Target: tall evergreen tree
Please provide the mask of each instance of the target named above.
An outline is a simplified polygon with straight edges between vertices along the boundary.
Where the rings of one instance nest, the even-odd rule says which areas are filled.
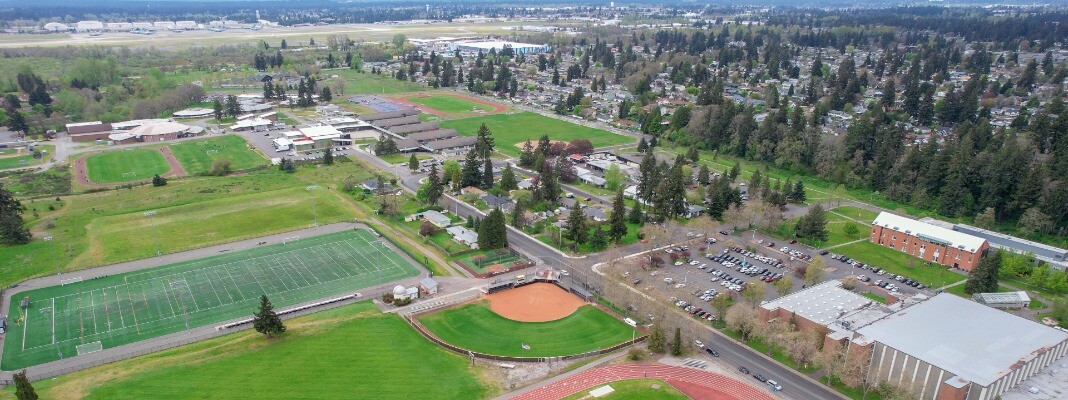
[[[488,189],[493,187],[494,183],[494,177],[492,159],[487,157],[483,161],[483,167],[481,187],[484,189]]]
[[[15,373],[13,376],[14,386],[15,384],[16,398],[19,400],[36,400],[39,398],[35,391],[35,390],[31,383],[27,377],[26,371],[25,369],[20,372]]]
[[[570,211],[566,226],[567,231],[564,237],[575,242],[576,249],[578,246],[587,242],[589,238],[589,233],[588,226],[586,223],[586,218],[578,202],[576,201]]]
[[[500,180],[499,181],[499,185],[501,190],[506,192],[518,189],[518,183],[513,170],[510,163],[507,163],[502,171]]]
[[[676,327],[675,331],[674,338],[671,344],[671,354],[676,357],[682,355],[682,351],[681,328]]]
[[[3,183],[0,183],[0,243],[9,245],[16,244],[28,244],[32,236],[28,228],[26,227],[22,217],[23,210],[21,202],[13,197],[13,193],[5,188]]]
[[[460,182],[461,187],[475,186],[476,187],[482,185],[482,175],[479,155],[477,149],[473,149],[468,152],[461,171]]]
[[[430,173],[425,184],[427,189],[424,195],[424,200],[432,205],[436,205],[437,202],[444,193],[444,189],[440,178],[438,172],[436,164],[432,164]]]
[[[608,235],[613,241],[618,243],[627,233],[626,214],[623,191],[619,190],[614,198],[612,212],[609,219],[609,227]]]
[[[332,146],[327,146],[324,150],[322,161],[322,165],[332,165],[334,162],[334,156]]]
[[[259,310],[254,314],[253,325],[255,330],[269,337],[283,332],[287,329],[278,315],[273,311],[273,306],[266,295],[262,295]]]
[[[990,293],[997,292],[999,285],[998,283],[999,273],[1002,261],[1002,252],[999,250],[988,254],[981,259],[974,269],[970,272],[964,287],[964,292],[969,295],[977,293]]]
[[[503,212],[500,208],[495,208],[486,218],[481,221],[478,228],[479,237],[478,242],[480,250],[492,250],[507,247],[508,244],[506,234],[507,230],[506,225],[505,216]]]

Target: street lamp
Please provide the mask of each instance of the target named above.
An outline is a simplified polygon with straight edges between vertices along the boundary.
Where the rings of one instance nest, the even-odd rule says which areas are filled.
[[[49,243],[50,251],[53,265],[57,272],[57,276],[61,275],[60,269],[58,264],[56,260],[53,240],[53,236],[49,235],[44,237],[43,240]]]
[[[314,193],[312,193],[312,198],[313,218],[313,222],[314,220],[313,226],[317,228],[318,228],[317,217],[316,202]],[[307,187],[306,186],[306,190],[311,191],[313,191],[319,187],[316,185],[312,185]]]
[[[154,211],[148,211],[144,213],[144,216],[150,220],[151,226],[152,228],[154,241],[156,249],[156,255],[161,256],[162,254],[159,243],[158,236],[154,222],[154,219],[149,217],[155,216],[157,211],[153,210]]]

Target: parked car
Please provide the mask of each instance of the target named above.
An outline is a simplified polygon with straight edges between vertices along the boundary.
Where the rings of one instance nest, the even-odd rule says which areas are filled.
[[[750,370],[743,366],[739,366],[738,369],[740,372],[747,375],[750,374]]]
[[[709,354],[714,357],[719,357],[719,353],[715,350],[711,348],[706,348],[705,351]]]
[[[698,347],[701,348],[705,348],[705,347],[704,343],[699,340],[694,340],[694,344]]]
[[[776,391],[780,391],[782,390],[782,386],[777,383],[778,382],[773,380],[769,380],[766,382],[772,390]]]
[[[757,374],[753,376],[755,379],[761,382],[767,382],[767,378],[765,377],[761,374]]]

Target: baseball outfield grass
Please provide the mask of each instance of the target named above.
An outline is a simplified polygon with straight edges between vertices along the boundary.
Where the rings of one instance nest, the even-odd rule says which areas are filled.
[[[535,323],[521,322],[507,319],[489,310],[487,303],[483,301],[420,316],[419,321],[439,338],[446,342],[465,349],[492,355],[530,357],[546,357],[578,354],[612,346],[642,334],[610,315],[591,305],[583,306],[567,317],[554,321]],[[522,348],[523,342],[529,346],[529,350]]]
[[[242,137],[235,135],[228,135],[208,139],[187,141],[170,145],[171,150],[189,175],[195,175],[210,170],[213,163],[217,160],[229,160],[231,164],[231,170],[238,171],[264,165],[268,162],[264,157],[255,151],[250,149],[248,144]]]
[[[492,107],[460,98],[447,95],[429,95],[428,97],[416,96],[407,97],[405,100],[444,112],[454,114],[471,113],[477,111],[492,111]]]
[[[564,400],[576,400],[585,398],[589,396],[589,391],[606,385],[613,388],[614,392],[598,398],[600,400],[684,400],[690,398],[677,389],[661,380],[657,379],[632,379],[610,382],[606,384],[588,388],[564,398]],[[653,385],[658,385],[658,388],[653,388]]]
[[[171,170],[160,150],[154,149],[131,149],[107,152],[91,156],[86,159],[87,175],[89,181],[99,183],[116,183],[137,181],[151,178],[156,174],[163,174]]]
[[[513,114],[499,114],[451,120],[442,122],[441,127],[457,129],[464,136],[476,136],[481,124],[485,123],[492,132],[495,140],[496,148],[503,153],[515,157],[520,155],[523,143],[529,140],[536,146],[538,138],[547,134],[551,140],[562,141],[569,141],[573,139],[588,139],[594,147],[598,147],[627,144],[635,142],[634,138],[617,134],[603,130],[579,125],[529,112],[522,112]]]
[[[450,353],[422,338],[395,314],[381,314],[370,302],[363,302],[286,321],[287,332],[272,339],[248,330],[148,355],[101,366],[33,383],[42,398],[131,399],[340,399],[481,399],[493,396],[497,390],[480,381],[478,368],[469,366],[467,358]],[[0,391],[0,397],[14,399],[14,389],[9,386]]]
[[[29,300],[28,309],[21,309],[19,302],[13,300],[8,315],[13,316],[4,341],[3,358],[0,369],[11,371],[59,359],[59,354],[69,357],[141,341],[195,327],[204,326],[251,315],[257,308],[260,295],[267,295],[278,309],[325,297],[348,294],[373,285],[416,275],[419,270],[368,231],[360,229],[301,238],[240,251],[231,252],[134,271],[23,292],[17,298]]]

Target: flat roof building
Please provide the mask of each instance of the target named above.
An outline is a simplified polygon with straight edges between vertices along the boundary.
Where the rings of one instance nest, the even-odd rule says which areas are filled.
[[[996,308],[1023,308],[1029,306],[1031,300],[1025,291],[1017,291],[1015,292],[983,293],[977,293],[972,295],[973,300],[981,304]]]
[[[904,385],[921,399],[940,400],[989,400],[1010,389],[1068,353],[1068,333],[946,293],[942,293],[892,314],[856,331],[871,343],[870,374],[880,382],[892,381]]]
[[[455,50],[474,52],[480,51],[487,53],[492,50],[496,50],[496,52],[500,53],[505,46],[510,47],[516,54],[539,53],[548,52],[551,48],[546,45],[541,45],[515,42],[505,41],[478,41],[476,42],[466,42],[456,43],[449,45],[450,49]]]
[[[898,250],[937,264],[969,271],[973,269],[989,246],[986,240],[982,238],[882,211],[872,224],[870,238],[872,243]]]

